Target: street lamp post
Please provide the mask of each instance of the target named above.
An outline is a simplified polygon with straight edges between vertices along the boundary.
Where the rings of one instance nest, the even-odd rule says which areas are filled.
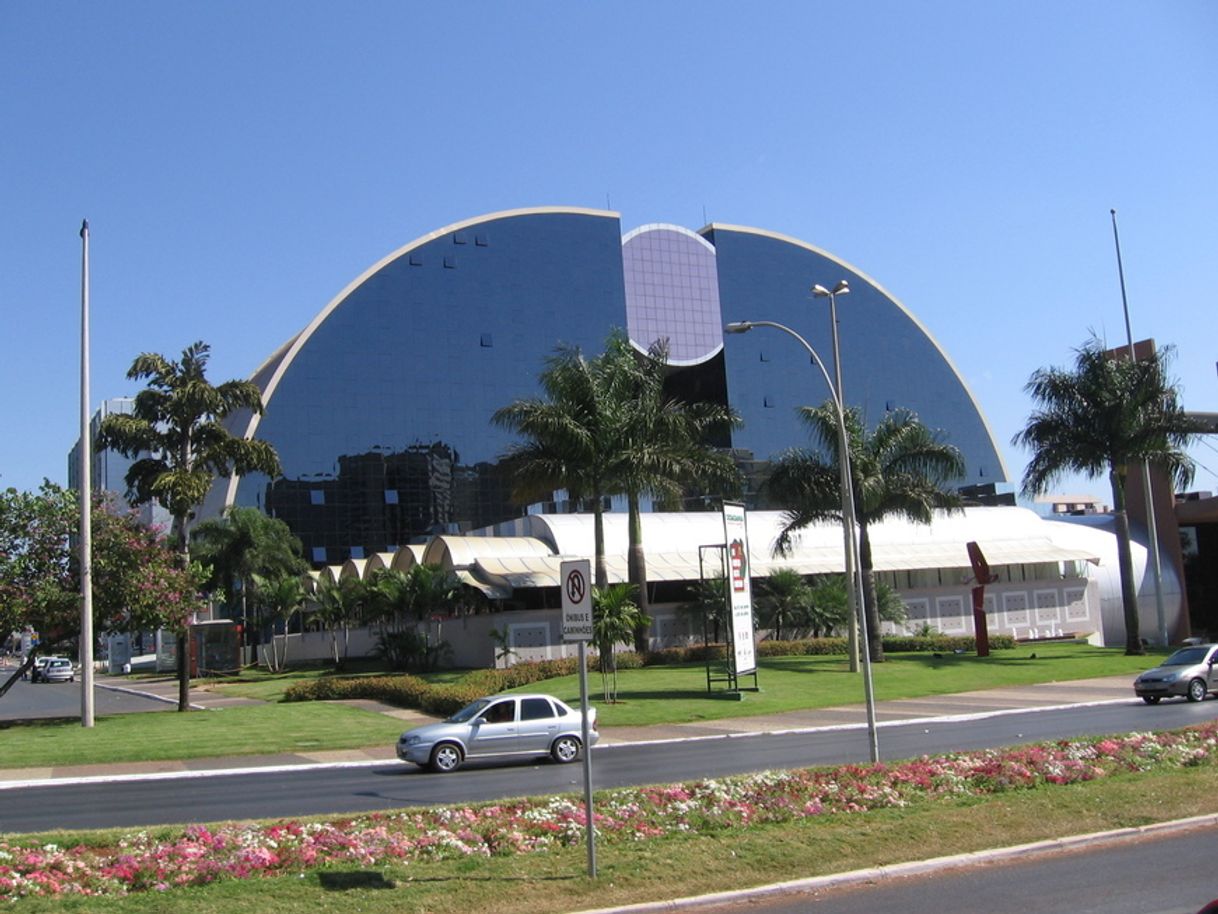
[[[856,511],[853,492],[848,433],[841,397],[817,352],[799,333],[782,324],[769,321],[745,321],[726,324],[725,329],[727,333],[744,333],[756,327],[769,327],[788,334],[803,346],[821,373],[833,399],[837,419],[839,439],[839,466],[841,479],[843,526],[845,542],[844,557],[847,580],[848,613],[852,620],[857,618],[860,624],[863,642],[867,643],[866,614],[858,612],[857,601],[855,550]],[[870,758],[873,763],[879,760],[875,703],[869,650],[861,651]]]
[[[845,407],[836,305],[836,296],[850,292],[847,280],[841,279],[831,291],[820,284],[815,284],[811,290],[814,297],[830,299],[831,334],[835,372],[835,398],[844,414]],[[859,668],[859,621],[852,613],[850,619],[848,633],[848,648],[850,655],[850,672],[857,672]],[[857,553],[857,542],[852,534],[850,541],[854,568],[860,567],[859,557]],[[864,606],[861,585],[854,606],[859,607]],[[871,647],[865,637],[862,650],[869,651]],[[855,579],[852,575],[849,579],[853,588]]]

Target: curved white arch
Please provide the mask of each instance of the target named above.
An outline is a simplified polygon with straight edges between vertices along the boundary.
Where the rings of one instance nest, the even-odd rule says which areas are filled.
[[[423,563],[423,557],[427,548],[426,544],[410,544],[400,547],[393,555],[393,559],[390,566],[392,570],[404,573],[409,571],[414,566]]]

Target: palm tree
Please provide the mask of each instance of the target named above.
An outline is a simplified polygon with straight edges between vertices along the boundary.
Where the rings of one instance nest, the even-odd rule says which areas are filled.
[[[864,430],[858,410],[845,411],[859,535],[859,564],[862,577],[870,657],[878,663],[884,660],[869,527],[889,517],[900,517],[919,523],[930,524],[934,509],[956,510],[961,504],[960,496],[947,485],[964,474],[964,461],[958,449],[942,441],[908,409],[888,413],[869,434]],[[767,482],[771,494],[787,508],[784,528],[775,547],[778,552],[788,551],[795,532],[817,521],[840,521],[841,491],[838,464],[838,417],[836,405],[831,400],[817,407],[800,407],[800,413],[816,442],[828,457],[797,450],[778,459]]]
[[[1025,495],[1042,493],[1065,473],[1080,473],[1091,478],[1107,473],[1112,494],[1126,635],[1126,654],[1143,654],[1126,507],[1126,480],[1131,463],[1150,462],[1163,469],[1180,489],[1190,484],[1195,467],[1184,449],[1199,427],[1180,408],[1176,386],[1165,374],[1170,349],[1139,361],[1110,357],[1099,340],[1094,337],[1077,350],[1073,369],[1043,368],[1035,371],[1025,388],[1037,405],[1024,430],[1013,437],[1013,443],[1030,448],[1033,456],[1023,475],[1022,490]]]
[[[340,669],[347,659],[349,644],[349,626],[363,618],[369,599],[367,584],[355,578],[345,578],[340,581],[322,580],[314,595],[316,615],[330,634],[333,660],[336,669]],[[340,655],[338,634],[340,630],[343,635],[343,648]]]
[[[809,627],[813,605],[813,590],[799,573],[791,569],[780,569],[760,581],[758,605],[764,624],[774,630],[775,639],[781,642],[784,625],[789,630]]]
[[[235,411],[248,409],[261,414],[263,407],[260,388],[252,381],[230,380],[214,387],[204,375],[211,348],[199,340],[183,350],[180,361],[174,362],[156,353],[142,353],[133,362],[126,376],[130,380],[147,380],[147,386],[136,395],[132,414],[113,414],[102,420],[97,439],[97,448],[113,450],[135,460],[125,475],[129,498],[135,505],[155,501],[166,508],[172,519],[171,536],[184,567],[190,566],[188,525],[216,477],[261,472],[273,477],[280,473],[280,462],[270,443],[237,437],[226,428],[222,421]],[[187,634],[185,626],[177,632],[179,695],[178,711],[188,711],[190,687]]]
[[[573,498],[592,502],[594,517],[595,582],[601,588],[609,584],[604,554],[603,505],[605,495],[625,493],[629,514],[629,581],[637,587],[644,614],[648,604],[641,518],[641,498],[649,494],[662,503],[679,504],[691,484],[706,490],[734,493],[739,487],[739,473],[729,454],[707,446],[708,436],[739,423],[739,418],[729,408],[710,403],[689,404],[664,394],[668,350],[662,345],[654,346],[646,356],[639,352],[621,329],[610,333],[604,353],[589,361],[575,348],[560,348],[539,377],[546,397],[518,401],[496,412],[492,421],[529,439],[511,449],[506,457],[513,461],[517,498],[524,501],[565,487]],[[635,634],[636,648],[646,648],[646,629]]]
[[[304,583],[300,575],[290,573],[267,577],[254,573],[252,579],[255,598],[259,606],[269,614],[271,621],[271,651],[267,666],[273,672],[279,672],[286,666],[288,647],[288,623],[293,613],[300,609],[305,599]],[[275,628],[281,620],[284,628],[282,657],[277,650]]]
[[[634,586],[630,584],[614,584],[607,587],[594,587],[592,595],[593,605],[593,641],[598,652],[605,701],[611,703],[617,701],[617,669],[615,651],[617,644],[628,643],[639,626],[649,625],[651,620],[645,616],[634,599]]]
[[[512,496],[522,502],[549,497],[554,490],[566,488],[572,500],[591,503],[594,517],[595,584],[602,587],[608,585],[603,518],[605,496],[615,492],[611,471],[616,459],[616,430],[622,423],[623,401],[608,371],[605,356],[587,360],[577,347],[560,346],[548,360],[539,378],[544,397],[518,400],[495,412],[492,422],[525,437],[525,441],[511,447],[505,456],[511,464],[515,488]]]
[[[413,664],[422,669],[430,669],[446,647],[437,629],[437,643],[433,645],[428,628],[418,631],[419,624],[429,619],[451,615],[462,604],[463,586],[453,572],[440,566],[418,564],[404,572],[393,569],[381,570],[368,582],[365,621],[378,623],[381,628],[378,650],[398,669]],[[403,623],[408,620],[413,624],[404,630]]]
[[[709,633],[710,642],[718,643],[720,637],[721,629],[727,626],[729,615],[727,599],[726,582],[721,574],[712,577],[701,579],[691,586],[690,599],[676,607],[679,613],[702,629],[705,643]]]
[[[830,636],[833,632],[849,622],[848,615],[848,600],[845,575],[832,574],[819,577],[811,587],[812,595],[812,606],[809,616],[809,624],[813,637]]]
[[[628,579],[638,590],[641,611],[646,619],[649,605],[641,515],[641,496],[650,495],[661,505],[680,506],[689,486],[724,495],[735,495],[741,487],[740,473],[728,451],[713,448],[709,443],[713,435],[741,424],[739,416],[729,407],[709,402],[688,403],[666,394],[664,385],[668,361],[667,347],[663,342],[652,346],[646,356],[640,356],[624,334],[615,334],[608,342],[604,358],[610,369],[617,397],[625,397],[626,408],[619,412],[623,422],[615,434],[615,458],[610,476],[618,490],[626,493],[628,509]],[[641,652],[647,649],[648,628],[641,626],[635,632],[635,648]]]
[[[191,531],[192,557],[210,571],[209,588],[222,591],[229,607],[237,605],[239,594],[242,623],[246,630],[250,628],[248,597],[255,574],[266,579],[301,576],[308,571],[300,541],[282,520],[270,517],[255,508],[234,506],[229,508],[221,518],[210,518],[201,522]],[[260,633],[260,626],[254,628]]]

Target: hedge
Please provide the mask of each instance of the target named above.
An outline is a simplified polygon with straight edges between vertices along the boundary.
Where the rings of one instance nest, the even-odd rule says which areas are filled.
[[[482,669],[473,671],[451,685],[433,685],[411,674],[350,677],[327,676],[295,683],[286,689],[283,700],[288,702],[326,700],[368,699],[446,717],[478,698],[549,679],[578,673],[578,661],[575,657],[555,660],[521,662],[505,669]],[[615,654],[617,669],[636,669],[647,666],[723,661],[728,653],[723,643],[661,649],[641,655],[631,650]],[[759,657],[843,655],[848,652],[845,638],[818,638],[792,641],[763,640],[756,646]],[[883,644],[885,652],[974,652],[976,647],[973,637],[926,636],[885,636]],[[1015,643],[1011,636],[997,635],[989,638],[992,649],[1014,649]],[[588,657],[588,670],[597,670],[598,658],[590,653]]]

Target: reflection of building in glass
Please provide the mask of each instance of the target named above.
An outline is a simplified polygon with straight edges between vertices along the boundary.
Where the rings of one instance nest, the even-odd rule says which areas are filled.
[[[286,522],[294,531],[309,530],[307,553],[314,563],[336,562],[395,550],[401,545],[431,534],[452,533],[497,521],[513,513],[502,473],[496,463],[464,468],[454,450],[441,443],[411,446],[399,452],[372,451],[356,455],[340,455],[337,459],[338,473],[299,479],[279,478],[266,487],[265,510]]]
[[[779,334],[749,333],[725,348],[721,329],[726,320],[767,319],[794,326],[821,354],[832,355],[827,305],[811,296],[811,285],[848,279],[852,293],[838,307],[845,393],[871,424],[894,407],[911,408],[964,452],[968,469],[962,484],[1005,483],[1005,469],[983,416],[949,359],[911,313],[864,273],[804,242],[756,229],[714,224],[696,232],[672,225],[647,225],[623,235],[617,213],[554,207],[501,213],[446,227],[398,249],[357,278],[260,368],[253,378],[265,390],[265,415],[238,417],[237,430],[271,442],[281,457],[284,477],[225,480],[213,492],[203,514],[216,513],[226,504],[256,505],[288,522],[317,566],[370,555],[440,532],[463,532],[520,515],[508,500],[509,472],[500,462],[512,439],[489,422],[494,411],[515,399],[537,395],[537,376],[559,342],[599,353],[611,328],[623,326],[641,351],[662,340],[669,351],[671,392],[685,399],[731,403],[745,423],[716,443],[738,453],[753,477],[774,454],[809,443],[795,408],[827,399],[801,348]],[[686,507],[700,507],[699,492],[691,492]]]
[[[113,451],[95,448],[91,450],[90,480],[94,493],[111,493],[118,503],[126,504],[127,487],[125,476],[135,460]],[[105,399],[90,419],[90,434],[95,437],[102,421],[110,415],[129,414],[134,410],[134,399],[127,397]],[[168,511],[156,503],[145,503],[135,509],[142,523],[167,530],[171,524]],[[68,488],[80,490],[80,443],[78,439],[69,453],[67,480]]]

